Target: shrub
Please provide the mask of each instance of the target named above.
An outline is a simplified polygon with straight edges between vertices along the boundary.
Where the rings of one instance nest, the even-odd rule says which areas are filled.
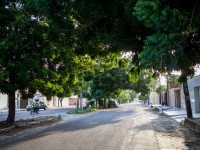
[[[86,108],[86,109],[79,110],[75,110],[67,112],[67,114],[82,114],[95,111],[97,110],[94,108],[88,109],[90,108]]]

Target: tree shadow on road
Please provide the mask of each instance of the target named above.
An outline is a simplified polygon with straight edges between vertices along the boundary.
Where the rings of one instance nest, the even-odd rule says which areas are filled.
[[[131,117],[135,116],[136,112],[132,109],[124,109],[118,108],[116,109],[110,109],[102,110],[86,114],[73,115],[66,115],[72,118],[70,120],[66,117],[63,118],[63,121],[60,122],[49,126],[40,130],[37,131],[37,128],[33,133],[32,129],[24,131],[24,136],[19,137],[18,138],[16,134],[13,138],[17,138],[16,139],[12,141],[12,145],[15,144],[19,144],[19,143],[28,141],[44,137],[49,136],[55,133],[64,133],[69,134],[67,133],[86,131],[92,132],[93,128],[97,128],[101,129],[101,127],[108,125],[108,124],[117,127],[117,124]],[[9,145],[7,144],[2,144],[0,143],[1,144],[1,148],[5,148]]]

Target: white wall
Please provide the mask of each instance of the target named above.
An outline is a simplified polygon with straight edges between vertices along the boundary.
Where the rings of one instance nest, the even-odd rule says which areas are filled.
[[[149,98],[149,104],[155,104],[153,105],[158,104],[159,104],[159,95],[155,92],[151,92]]]
[[[172,107],[175,107],[175,102],[174,93],[174,89],[172,88],[173,89],[169,89],[169,94],[168,105]]]
[[[182,109],[186,109],[185,101],[185,97],[183,89],[183,85],[181,88],[181,107]]]
[[[194,110],[200,107],[198,106],[195,108],[195,92],[194,92],[196,88],[199,88],[200,86],[200,76],[197,76],[193,77],[194,78],[188,80],[188,88],[190,96],[191,104],[193,113],[194,112],[198,111],[199,110]],[[196,99],[197,102],[199,99]],[[199,105],[198,102],[197,104]]]
[[[0,109],[7,109],[8,105],[7,106],[8,100],[8,95],[2,94],[0,92]]]
[[[58,97],[51,97],[53,98],[49,101],[48,102],[46,97],[42,97],[43,101],[47,104],[47,107],[59,107],[57,106],[61,107],[60,101],[58,105]],[[62,102],[62,107],[70,106],[69,105],[69,98],[64,98]]]

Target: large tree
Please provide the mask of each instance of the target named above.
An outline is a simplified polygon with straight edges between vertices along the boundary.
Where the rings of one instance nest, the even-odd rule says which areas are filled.
[[[151,69],[155,71],[164,72],[170,72],[174,70],[179,70],[183,72],[180,78],[183,83],[184,87],[185,96],[187,112],[187,117],[192,119],[192,114],[191,107],[187,85],[187,76],[194,76],[194,66],[199,63],[199,55],[200,57],[199,48],[199,41],[200,43],[199,34],[199,23],[200,15],[199,11],[200,3],[195,0],[189,2],[185,0],[184,1],[178,0],[174,1],[162,0],[155,0],[149,1],[145,0],[141,0],[136,3],[135,9],[135,14],[139,20],[144,22],[144,25],[148,28],[152,29],[154,32],[151,36],[147,36],[144,42],[144,50],[140,54],[140,60],[141,64],[147,68]]]
[[[70,93],[71,91],[69,87],[71,85],[78,84],[79,68],[82,64],[75,54],[73,49],[74,41],[73,31],[75,28],[71,17],[67,10],[67,3],[60,3],[56,1],[50,1],[46,3],[39,1],[18,0],[16,1],[6,0],[0,2],[0,19],[1,17],[0,31],[0,91],[9,95],[9,111],[7,121],[11,123],[15,122],[15,93],[18,89],[23,96],[32,97],[34,93],[38,90],[48,97],[50,97],[58,93],[66,92]]]
[[[151,77],[152,75],[146,72],[142,72],[138,78],[138,81],[133,83],[132,81],[131,83],[128,73],[130,69],[126,68],[114,68],[112,69],[107,71],[101,72],[97,72],[92,79],[93,83],[91,88],[92,98],[99,99],[103,99],[104,101],[107,99],[116,97],[112,95],[118,95],[121,91],[122,90],[132,90],[143,95],[144,95],[148,94],[150,89],[149,84],[151,80]]]
[[[49,47],[48,41],[45,40],[43,34],[45,34],[47,27],[43,24],[38,24],[37,20],[33,20],[20,1],[0,1],[1,9],[1,14],[0,12],[2,22],[0,26],[1,33],[0,36],[0,70],[0,91],[9,95],[9,112],[7,121],[13,124],[15,116],[15,91],[20,89],[23,94],[27,92],[28,89],[30,93],[36,90],[36,86],[30,86],[34,81],[34,79],[44,75],[46,72],[45,65],[47,60],[44,58],[46,52]]]

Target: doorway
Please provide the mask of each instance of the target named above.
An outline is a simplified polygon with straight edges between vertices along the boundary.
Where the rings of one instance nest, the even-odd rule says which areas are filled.
[[[195,106],[195,113],[200,113],[200,87],[194,87],[194,92]]]
[[[174,91],[175,97],[175,107],[180,108],[181,108],[181,101],[180,90],[176,90]]]

